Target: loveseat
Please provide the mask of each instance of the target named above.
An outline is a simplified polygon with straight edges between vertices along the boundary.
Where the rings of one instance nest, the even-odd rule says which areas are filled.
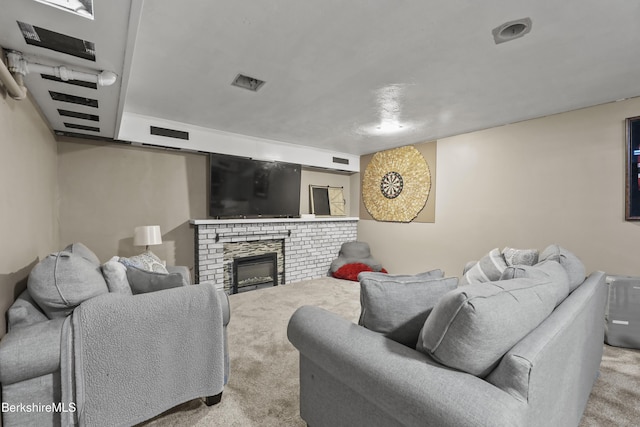
[[[494,251],[466,268],[461,286],[438,274],[384,278],[379,272],[360,276],[362,312],[358,325],[318,307],[303,306],[293,314],[288,327],[288,338],[300,352],[300,415],[310,427],[371,426],[474,426],[524,426],[565,427],[579,424],[602,359],[606,297],[605,273],[596,271],[585,278],[584,266],[574,254],[556,245],[550,245],[526,265],[506,264],[504,255]]]
[[[2,385],[3,426],[56,426],[60,425],[125,426],[143,421],[188,400],[203,397],[211,405],[220,399],[228,374],[228,357],[226,343],[226,328],[230,315],[227,297],[212,284],[190,285],[189,269],[179,266],[160,267],[160,260],[151,253],[125,259],[113,258],[102,265],[91,249],[77,242],[60,251],[49,255],[34,267],[29,276],[27,288],[7,311],[8,332],[0,342],[0,381]]]

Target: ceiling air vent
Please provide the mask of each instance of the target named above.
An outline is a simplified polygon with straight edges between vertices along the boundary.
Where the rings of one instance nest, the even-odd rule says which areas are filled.
[[[97,127],[83,125],[64,122],[65,127],[73,129],[83,130],[95,132],[100,132],[100,129]]]
[[[82,119],[93,121],[99,121],[99,116],[97,115],[79,112],[60,109],[57,109],[58,113],[62,116],[63,116]]]
[[[267,82],[249,76],[238,74],[232,83],[232,85],[249,90],[255,92],[263,86]]]
[[[58,92],[49,91],[51,98],[56,101],[66,102],[76,104],[83,105],[95,108],[98,108],[98,100],[66,94]]]
[[[349,163],[349,159],[341,158],[337,157],[333,157],[333,163],[343,164],[348,165]]]
[[[154,126],[150,126],[150,133],[153,135],[179,139],[185,140],[189,140],[189,133],[184,131],[175,130],[166,128],[162,128]]]
[[[97,89],[97,83],[89,82],[78,80],[67,80],[65,81],[57,77],[49,75],[44,74],[40,74],[43,79],[69,84],[84,87],[93,89]]]

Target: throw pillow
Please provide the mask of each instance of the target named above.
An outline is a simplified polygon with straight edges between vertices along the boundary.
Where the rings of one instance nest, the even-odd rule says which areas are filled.
[[[373,271],[371,267],[363,263],[350,263],[342,266],[332,273],[332,276],[339,279],[349,280],[354,281],[358,281],[358,275],[362,272],[369,272]]]
[[[535,265],[536,266],[520,265],[508,267],[503,273],[500,280],[507,280],[517,278],[527,278],[548,280],[553,281],[556,285],[556,302],[555,306],[559,305],[569,294],[569,278],[564,268],[558,262],[550,260],[546,260]]]
[[[168,272],[163,262],[151,251],[147,251],[141,254],[131,257],[120,257],[119,260],[122,263],[127,267],[133,266],[137,268],[160,273],[168,273]]]
[[[414,281],[418,279],[422,279],[426,280],[430,279],[443,278],[445,273],[439,269],[432,270],[412,275],[396,274],[390,274],[382,272],[362,271],[358,276],[358,280],[361,281],[365,278],[392,278],[397,281],[401,281],[405,280],[410,281]]]
[[[539,254],[537,249],[517,249],[505,247],[502,252],[505,261],[508,266],[523,265],[533,266],[538,262]]]
[[[115,256],[101,266],[102,272],[108,287],[110,293],[121,293],[127,295],[133,295],[128,281],[126,272],[127,268],[124,264],[119,262],[119,257]]]
[[[71,313],[75,307],[86,300],[109,292],[107,285],[101,271],[100,265],[93,262],[78,254],[66,251],[63,251],[49,255],[35,266],[29,275],[27,287],[31,296],[50,319],[61,317],[65,317]]]
[[[378,332],[395,341],[414,348],[421,328],[437,302],[445,294],[457,287],[458,278],[426,278],[417,276],[412,280],[406,277],[399,280],[393,277],[375,276],[366,275],[360,281],[361,289],[360,297],[361,305],[361,314],[358,323],[368,329]]]
[[[438,302],[425,322],[419,337],[416,349],[429,355],[437,361],[449,367],[463,371],[482,378],[493,370],[505,353],[543,321],[554,310],[556,299],[556,283],[546,280],[521,278],[517,279],[483,283],[458,288],[444,295]]]
[[[555,244],[554,243],[541,252],[540,261],[551,260],[559,262],[561,266],[565,269],[569,277],[569,292],[571,292],[577,288],[580,284],[584,282],[586,275],[586,270],[584,265],[576,255],[566,249]]]
[[[183,281],[183,276],[179,273],[159,273],[146,270],[131,266],[126,269],[127,278],[133,294],[138,294],[151,292],[188,285]]]
[[[472,266],[466,270],[461,280],[461,284],[466,284],[481,283],[499,280],[500,276],[507,266],[503,256],[497,247],[491,250],[491,251]]]

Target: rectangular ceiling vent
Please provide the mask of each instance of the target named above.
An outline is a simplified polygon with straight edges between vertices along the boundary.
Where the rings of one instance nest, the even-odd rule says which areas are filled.
[[[266,82],[259,79],[248,76],[242,74],[238,74],[232,83],[232,85],[249,90],[255,92],[263,86]]]
[[[55,101],[66,102],[76,104],[83,105],[95,108],[98,108],[98,100],[82,97],[67,94],[53,91],[49,91],[51,98]]]
[[[92,61],[96,61],[95,52],[95,43],[48,30],[23,22],[17,21],[18,25],[27,44],[40,47],[67,54]]]
[[[337,157],[333,157],[333,163],[343,164],[348,165],[349,163],[349,159],[341,158]]]
[[[93,121],[99,121],[99,116],[97,115],[80,112],[60,109],[57,109],[58,113],[62,116],[70,117],[75,118]]]
[[[189,140],[189,134],[188,132],[171,129],[158,127],[154,126],[150,126],[150,134],[154,135],[172,138],[185,140]]]
[[[78,80],[69,80],[65,81],[57,77],[49,75],[44,74],[40,74],[43,79],[59,82],[66,84],[69,84],[84,87],[93,89],[97,89],[97,83],[89,82]]]
[[[100,130],[98,127],[82,125],[80,124],[70,123],[64,122],[65,127],[69,128],[74,129],[89,131],[96,132],[100,132]]]

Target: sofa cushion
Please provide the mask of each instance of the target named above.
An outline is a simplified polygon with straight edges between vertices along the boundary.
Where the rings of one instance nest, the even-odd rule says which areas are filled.
[[[101,266],[101,269],[110,293],[119,293],[127,295],[133,295],[128,281],[126,271],[127,271],[127,267],[119,261],[119,257],[115,256]]]
[[[505,261],[508,266],[525,265],[532,266],[538,263],[539,255],[539,251],[536,249],[520,249],[505,247],[502,252]]]
[[[374,276],[363,274],[360,280],[361,290],[360,296],[361,304],[361,314],[358,323],[368,329],[378,332],[391,339],[405,345],[415,348],[419,333],[426,319],[439,299],[446,293],[457,287],[458,278],[427,278],[415,275],[413,280],[409,277],[396,278],[392,276],[386,277],[382,275]]]
[[[46,316],[39,308],[26,289],[21,293],[13,304],[12,304],[7,312],[7,326],[9,332],[18,329],[48,320]]]
[[[163,262],[152,251],[147,251],[143,253],[135,256],[129,257],[120,257],[119,260],[122,263],[127,267],[132,266],[137,268],[160,273],[168,273],[168,272]]]
[[[507,280],[517,278],[524,278],[541,279],[553,281],[556,285],[556,307],[565,299],[569,293],[569,278],[565,269],[556,261],[547,260],[534,265],[536,266],[519,265],[508,267],[501,276],[501,280]]]
[[[95,265],[100,265],[100,261],[93,251],[92,251],[86,246],[80,242],[76,242],[71,244],[64,248],[64,251],[66,251],[82,257],[90,262]]]
[[[365,271],[361,272],[358,276],[359,282],[365,278],[375,278],[392,279],[396,281],[403,281],[405,280],[411,282],[421,279],[427,280],[431,279],[444,278],[444,272],[438,268],[433,270],[427,271],[419,273],[413,275],[401,274],[390,274],[386,273],[369,271]]]
[[[458,288],[441,297],[421,330],[416,349],[429,355],[442,364],[480,377],[486,376],[497,364],[502,356],[514,345],[543,321],[554,310],[556,299],[556,284],[549,280],[520,278],[516,279],[482,283]]]
[[[552,244],[542,251],[540,255],[540,261],[549,260],[557,261],[567,272],[569,279],[569,291],[571,292],[581,284],[584,282],[586,275],[586,270],[584,265],[578,257],[568,250],[555,244]]]
[[[162,273],[150,271],[131,266],[126,268],[127,278],[133,294],[138,294],[151,292],[188,285],[185,281],[183,276],[179,273]]]
[[[76,306],[86,300],[108,292],[108,288],[101,271],[100,265],[80,254],[64,250],[49,255],[35,266],[29,275],[27,286],[30,294],[39,306],[49,318],[65,317],[71,313]]]
[[[502,254],[498,248],[493,248],[488,254],[483,257],[472,266],[465,267],[465,272],[461,280],[461,284],[467,284],[480,283],[498,280],[507,265]]]

